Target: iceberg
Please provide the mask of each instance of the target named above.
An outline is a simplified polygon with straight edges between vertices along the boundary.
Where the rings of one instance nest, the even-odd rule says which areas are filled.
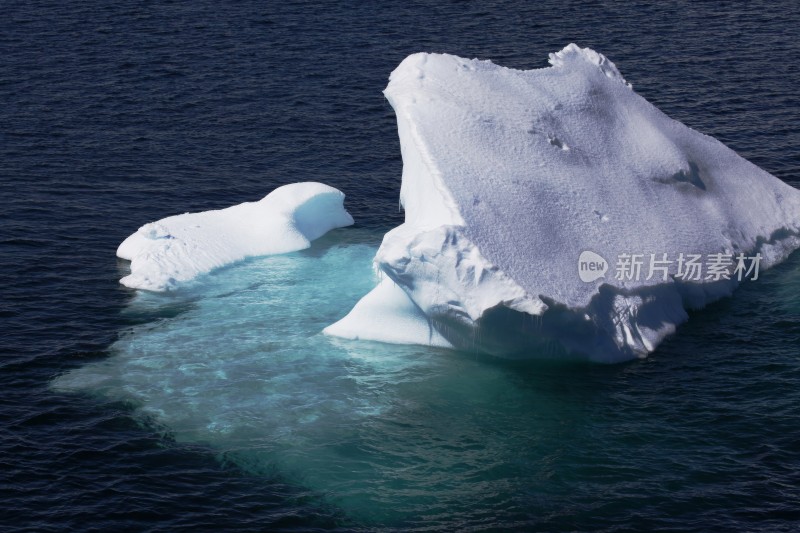
[[[458,349],[474,349],[508,357],[572,356],[610,363],[648,355],[688,317],[687,311],[730,294],[741,281],[735,259],[749,259],[748,272],[778,264],[800,245],[800,192],[749,162],[718,141],[666,116],[634,91],[611,61],[595,51],[571,44],[550,57],[551,67],[522,71],[445,54],[420,53],[409,56],[392,72],[385,94],[396,113],[403,163],[400,199],[405,211],[405,223],[386,234],[374,260],[377,268],[402,290],[433,331],[417,326],[401,341],[442,345],[442,339]],[[383,282],[338,323],[326,329],[327,334],[398,342],[398,335],[384,326],[392,311],[380,295],[388,290]],[[685,258],[717,258],[717,266],[687,277]],[[640,273],[618,269],[633,258]],[[581,263],[595,271],[579,276]],[[391,297],[408,307],[396,294]]]
[[[171,216],[142,226],[119,245],[116,256],[130,261],[131,273],[120,280],[126,287],[156,291],[169,290],[199,275],[249,257],[287,253],[308,248],[311,242],[333,229],[353,225],[353,219],[343,207],[344,193],[323,183],[305,182],[279,187],[259,201],[244,203],[223,209]]]

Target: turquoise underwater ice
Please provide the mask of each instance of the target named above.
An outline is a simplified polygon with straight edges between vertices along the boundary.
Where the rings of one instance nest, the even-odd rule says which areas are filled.
[[[199,445],[251,475],[270,476],[312,493],[321,504],[334,506],[355,523],[399,527],[453,525],[454,516],[462,516],[465,523],[510,522],[564,501],[591,501],[598,482],[624,495],[660,480],[680,488],[681,471],[663,467],[705,445],[685,435],[684,420],[672,421],[674,411],[687,408],[651,400],[665,395],[663,387],[683,390],[694,359],[678,354],[615,366],[568,362],[510,362],[461,351],[345,340],[322,335],[320,330],[348,312],[354,303],[378,281],[371,265],[381,234],[354,228],[331,232],[305,251],[253,259],[219,270],[173,293],[134,292],[125,313],[136,324],[120,336],[106,359],[82,366],[54,380],[55,390],[85,393],[104,401],[127,403],[143,424],[163,432],[176,442]],[[722,311],[704,311],[682,336],[691,348],[713,324],[733,324],[765,304],[778,316],[797,314],[796,257],[722,303]],[[709,379],[708,394],[717,395],[714,380]],[[741,363],[733,360],[726,373],[735,372]],[[725,378],[722,390],[728,390],[731,378]]]

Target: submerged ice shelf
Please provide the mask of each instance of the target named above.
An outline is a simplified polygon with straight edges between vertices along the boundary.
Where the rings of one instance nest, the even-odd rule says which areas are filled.
[[[376,257],[376,265],[403,290],[437,333],[422,333],[415,341],[424,344],[442,338],[457,348],[478,349],[501,355],[572,353],[598,361],[614,362],[648,354],[687,317],[686,309],[700,307],[734,290],[738,279],[678,279],[678,264],[673,260],[663,278],[619,279],[610,274],[584,283],[576,271],[580,255],[588,250],[611,262],[627,254],[676,258],[681,254],[762,256],[761,270],[780,262],[800,244],[800,192],[745,160],[719,142],[669,118],[633,91],[612,62],[600,54],[573,44],[550,56],[551,68],[521,71],[444,54],[415,54],[405,59],[391,75],[385,94],[396,113],[403,160],[401,197],[406,222],[386,235]],[[397,340],[385,334],[386,308],[375,294],[370,294],[341,322],[325,330],[345,337]]]
[[[487,484],[495,491],[509,490],[518,507],[524,505],[531,467],[503,469],[516,461],[527,439],[519,435],[512,443],[503,427],[531,428],[544,436],[533,440],[546,447],[560,446],[556,437],[563,428],[563,410],[546,397],[524,385],[502,366],[486,365],[474,357],[412,345],[345,341],[318,333],[342,314],[376,283],[371,265],[381,234],[360,228],[347,228],[317,239],[308,250],[245,260],[176,291],[138,291],[122,311],[137,322],[110,347],[109,357],[79,366],[53,380],[52,388],[61,393],[87,393],[99,401],[124,402],[142,423],[154,425],[176,443],[195,443],[219,451],[218,457],[248,473],[266,477],[275,476],[281,484],[299,488],[308,500],[336,506],[352,519],[371,524],[429,521],[425,510],[443,506],[467,513],[484,500]],[[539,406],[540,411],[531,414],[518,408],[520,402]]]

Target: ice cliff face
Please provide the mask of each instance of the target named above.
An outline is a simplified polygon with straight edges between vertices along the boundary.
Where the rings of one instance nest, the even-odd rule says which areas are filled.
[[[599,361],[618,361],[648,354],[687,317],[686,310],[731,293],[739,282],[735,269],[737,256],[761,257],[760,270],[779,262],[800,245],[800,193],[744,159],[719,142],[667,117],[632,90],[612,62],[597,52],[571,45],[549,57],[553,67],[523,72],[491,63],[438,54],[409,55],[391,75],[385,94],[396,112],[404,166],[400,198],[406,214],[405,223],[386,235],[375,259],[377,265],[407,296],[429,323],[431,332],[415,341],[442,345],[442,337],[454,347],[483,350],[506,356],[568,352]],[[347,337],[382,338],[368,317],[386,314],[365,312],[369,296],[361,304],[358,322],[350,315],[325,331]],[[711,258],[721,255],[732,260],[724,275],[687,276],[680,254]],[[591,282],[582,281],[578,271],[580,254],[588,251],[606,261],[607,272]],[[640,275],[624,270],[625,257],[643,260]],[[647,272],[650,259],[665,260],[655,272]]]

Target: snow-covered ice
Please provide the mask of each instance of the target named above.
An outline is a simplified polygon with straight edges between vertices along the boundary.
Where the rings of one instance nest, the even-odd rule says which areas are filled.
[[[612,62],[599,53],[572,44],[550,56],[551,68],[523,71],[445,54],[414,54],[405,59],[391,75],[385,94],[396,113],[403,160],[401,198],[406,222],[387,234],[376,256],[376,265],[404,292],[444,339],[457,348],[475,348],[498,354],[567,352],[602,361],[617,361],[645,355],[687,318],[687,310],[731,293],[738,283],[735,279],[679,281],[676,263],[670,264],[668,278],[615,279],[614,263],[621,254],[669,254],[762,254],[761,270],[786,258],[800,243],[800,192],[747,161],[716,140],[671,119],[633,91]],[[359,303],[345,322],[327,328],[327,333],[397,342],[397,334],[384,326],[391,313],[379,295],[388,290],[383,283]],[[578,258],[587,250],[609,261],[609,272],[588,283],[579,279]],[[439,342],[439,337],[418,327],[418,343]]]
[[[117,251],[117,256],[131,261],[131,274],[121,279],[121,283],[129,287],[157,291],[168,290],[199,275],[248,257],[286,253],[308,248],[311,242],[333,229],[353,224],[353,220],[343,207],[344,194],[335,188],[317,182],[304,182],[279,187],[259,201],[244,203],[223,209],[172,216],[146,224],[122,242]]]
[[[394,281],[384,277],[376,287],[357,303],[346,317],[322,330],[326,334],[356,340],[372,340],[400,344],[420,344],[452,348],[451,344],[434,328],[432,322]],[[364,328],[362,324],[369,324],[369,328]]]

